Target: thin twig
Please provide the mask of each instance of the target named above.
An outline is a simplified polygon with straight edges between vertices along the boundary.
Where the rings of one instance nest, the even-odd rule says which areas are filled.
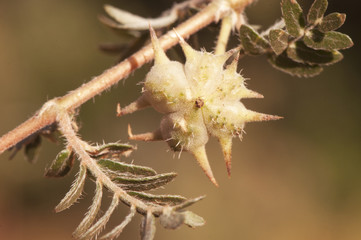
[[[232,30],[232,16],[230,15],[226,15],[222,20],[222,22],[220,31],[219,36],[217,40],[217,44],[215,50],[215,54],[218,55],[225,53],[227,45],[229,40],[230,34]]]

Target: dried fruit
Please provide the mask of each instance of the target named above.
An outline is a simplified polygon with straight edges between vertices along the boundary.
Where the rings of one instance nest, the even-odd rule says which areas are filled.
[[[244,78],[237,71],[238,57],[224,69],[224,64],[237,50],[233,50],[221,55],[216,55],[203,51],[196,51],[179,36],[181,46],[186,57],[186,61],[184,65],[178,62],[169,60],[159,43],[153,29],[150,29],[155,56],[155,64],[145,78],[143,93],[140,98],[126,107],[118,110],[119,116],[150,106],[159,112],[165,114],[157,131],[141,134],[133,135],[129,129],[130,139],[147,141],[164,140],[175,151],[187,151],[192,153],[205,173],[212,182],[217,185],[208,161],[205,148],[209,135],[216,137],[219,141],[223,151],[228,173],[230,176],[232,137],[241,137],[246,122],[274,120],[281,118],[277,116],[268,115],[248,110],[239,100],[243,98],[264,98],[261,94],[251,91],[245,87]]]

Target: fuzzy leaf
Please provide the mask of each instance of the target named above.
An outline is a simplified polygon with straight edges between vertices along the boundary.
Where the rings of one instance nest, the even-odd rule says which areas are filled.
[[[115,158],[119,159],[122,155],[128,156],[127,155],[134,150],[134,147],[130,145],[126,144],[114,143],[110,143],[99,146],[95,151],[90,152],[90,155],[94,158],[99,158],[97,159],[104,158]]]
[[[121,234],[123,230],[133,218],[136,212],[137,212],[137,208],[133,205],[130,209],[130,213],[126,216],[123,222],[111,230],[111,231],[100,238],[102,240],[111,240],[115,239]]]
[[[177,175],[176,173],[166,173],[164,174],[159,174],[154,176],[140,177],[116,177],[112,180],[117,183],[118,183],[123,190],[138,191],[142,191],[159,188],[160,187],[165,185],[174,179]]]
[[[312,77],[317,75],[321,73],[323,69],[323,68],[317,65],[313,65],[313,66],[306,64],[298,63],[293,61],[283,54],[278,56],[274,55],[269,56],[268,60],[272,66],[279,70],[289,74],[293,76],[302,77]]]
[[[85,181],[87,169],[85,165],[80,165],[80,169],[77,177],[72,186],[70,190],[57,206],[55,208],[55,212],[59,212],[64,210],[68,208],[78,200],[82,193]]]
[[[41,136],[39,135],[37,135],[33,140],[25,145],[24,154],[25,152],[25,158],[28,162],[33,163],[35,163],[39,154],[40,147],[41,145]]]
[[[115,239],[120,235],[124,228],[133,218],[136,212],[136,207],[133,205],[131,208],[130,213],[129,213],[121,224],[117,226],[108,233],[101,237],[100,239],[103,240],[111,240]]]
[[[251,55],[259,55],[264,53],[268,47],[268,42],[253,29],[249,26],[245,25],[242,25],[240,29],[240,40],[245,52]]]
[[[330,50],[328,51],[336,50],[345,49],[349,48],[353,46],[353,43],[351,39],[348,35],[333,31],[323,33],[317,30],[311,30],[304,38],[304,43],[309,47],[314,49],[325,50]]]
[[[289,34],[296,38],[302,36],[304,31],[305,23],[304,17],[302,9],[296,0],[282,0],[281,5],[282,13],[286,26],[286,28]]]
[[[51,164],[49,168],[46,170],[45,175],[47,177],[62,177],[66,175],[70,171],[73,166],[75,158],[75,156],[73,152],[67,149],[65,149],[60,152],[57,155],[55,159]]]
[[[271,30],[269,34],[269,41],[272,48],[274,52],[278,55],[280,55],[288,46],[288,41],[289,35],[284,31],[280,29],[273,29],[275,30]]]
[[[97,164],[106,169],[111,171],[115,174],[120,173],[122,174],[127,173],[135,175],[149,176],[153,176],[157,174],[156,171],[151,168],[147,167],[130,164],[125,163],[108,159],[102,159],[98,161],[97,160]]]
[[[114,195],[111,203],[108,209],[100,219],[90,228],[83,234],[81,235],[79,239],[90,239],[97,235],[101,232],[104,227],[108,222],[111,216],[115,209],[118,205],[119,204],[119,200],[118,196]]]
[[[144,216],[141,226],[141,240],[153,240],[155,235],[156,228],[155,223],[155,219],[154,215],[150,212],[148,212],[146,216],[145,218]]]
[[[73,235],[74,238],[78,238],[87,231],[94,221],[100,209],[103,192],[103,190],[102,192],[103,187],[102,183],[99,181],[96,182],[96,187],[95,194],[91,207],[82,221],[74,232]]]
[[[344,23],[346,18],[346,14],[336,13],[332,13],[323,18],[319,26],[318,25],[318,30],[324,33],[335,30],[341,27]]]
[[[188,225],[188,226],[193,228],[197,227],[202,226],[205,224],[205,220],[200,216],[190,211],[186,211],[182,213],[184,216],[184,224]]]
[[[170,25],[176,21],[178,17],[177,11],[170,11],[169,14],[161,16],[162,17],[151,19],[147,19],[122,10],[109,5],[105,5],[104,8],[107,13],[110,16],[118,22],[118,28],[124,29],[137,30],[148,30],[150,25],[156,29],[166,27]]]
[[[287,52],[288,57],[292,59],[294,61],[300,63],[306,63],[312,65],[330,65],[335,63],[338,62],[343,59],[343,55],[338,51],[332,51],[319,50],[315,50],[306,46],[303,42],[300,41],[293,44],[288,47]]]
[[[183,213],[174,211],[173,212],[170,208],[169,211],[165,211],[159,218],[160,223],[164,228],[169,229],[176,229],[181,226],[184,222],[185,221],[185,217]]]
[[[129,191],[128,194],[137,198],[144,201],[149,202],[160,205],[171,205],[169,206],[180,204],[186,201],[187,200],[185,197],[177,195],[157,195],[141,192],[133,191]]]
[[[323,17],[323,16],[327,9],[328,5],[328,1],[326,0],[315,0],[312,5],[308,13],[307,18],[309,24],[317,24]]]

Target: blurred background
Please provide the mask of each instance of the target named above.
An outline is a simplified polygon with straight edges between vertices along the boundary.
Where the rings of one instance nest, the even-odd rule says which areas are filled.
[[[321,75],[308,79],[295,78],[273,69],[263,57],[244,57],[240,63],[243,75],[249,79],[248,84],[249,88],[263,94],[266,98],[243,101],[249,109],[284,116],[284,120],[262,123],[251,123],[246,126],[246,134],[243,141],[234,140],[232,178],[228,179],[219,144],[212,138],[207,147],[212,168],[221,187],[216,188],[210,183],[189,153],[183,153],[180,159],[169,152],[166,143],[151,143],[131,142],[139,147],[126,161],[153,167],[159,172],[177,172],[180,176],[160,192],[178,194],[188,197],[207,195],[205,199],[189,209],[204,217],[207,222],[205,226],[193,230],[184,226],[174,231],[157,228],[156,239],[216,239],[273,240],[354,240],[361,239],[361,105],[360,30],[360,15],[357,1],[346,0],[342,1],[330,1],[327,13],[336,11],[347,13],[347,21],[340,31],[350,35],[355,43],[353,48],[343,51],[345,57],[342,62],[326,68]],[[14,0],[10,1],[0,0],[0,136],[12,129],[32,115],[45,101],[74,89],[102,72],[117,61],[117,57],[104,54],[98,50],[99,43],[126,41],[98,22],[97,15],[104,14],[103,5],[107,3],[146,17],[155,17],[172,5],[174,1],[78,0]],[[80,202],[64,212],[56,214],[52,211],[68,190],[76,172],[76,168],[67,176],[61,179],[47,179],[43,177],[44,170],[62,148],[62,143],[54,144],[44,140],[39,158],[35,166],[26,162],[22,152],[9,162],[10,152],[0,156],[0,239],[8,240],[38,239],[71,239],[71,233],[80,222],[91,202],[94,187],[92,181],[87,181],[83,198]],[[114,116],[117,101],[123,106],[138,98],[141,88],[140,83],[151,65],[147,65],[108,91],[83,105],[78,118],[81,128],[80,133],[83,139],[93,142],[110,142],[120,140],[127,143],[127,124],[132,123],[134,133],[150,132],[159,126],[160,115],[150,108],[119,119]],[[281,17],[279,0],[261,0],[246,9],[250,23],[260,25],[266,28]],[[218,26],[214,25],[199,34],[199,44],[211,51]],[[124,231],[118,239],[138,239],[140,218],[138,216]],[[112,217],[110,226],[118,224],[129,211],[122,205]],[[305,10],[313,3],[308,0],[298,0]],[[110,195],[106,195],[103,208],[109,203]]]

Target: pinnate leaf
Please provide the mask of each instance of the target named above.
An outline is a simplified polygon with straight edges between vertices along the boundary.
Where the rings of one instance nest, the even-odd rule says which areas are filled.
[[[253,55],[259,55],[264,53],[268,48],[269,47],[268,42],[253,29],[249,26],[245,25],[242,25],[240,29],[240,37],[241,43],[245,52],[248,54]]]
[[[335,30],[341,27],[344,23],[346,18],[346,14],[338,13],[332,13],[323,18],[319,26],[318,25],[318,30],[324,33]]]
[[[280,55],[288,46],[288,42],[289,36],[286,32],[281,29],[273,29],[275,30],[271,30],[269,34],[269,41],[272,48],[274,52],[278,55]]]
[[[315,0],[312,5],[308,13],[307,18],[309,24],[317,24],[323,17],[323,16],[327,9],[328,5],[328,1],[326,0]]]
[[[304,31],[305,23],[303,12],[302,8],[300,6],[297,2],[296,0],[282,0],[281,5],[282,14],[286,25],[286,28],[289,34],[296,38],[302,36]]]
[[[204,198],[202,197],[188,200],[184,197],[177,195],[157,195],[143,192],[143,191],[156,189],[165,185],[174,179],[178,175],[175,173],[170,173],[158,174],[151,168],[120,162],[119,158],[127,151],[135,149],[131,146],[127,146],[119,144],[106,144],[96,148],[87,146],[89,156],[88,161],[80,161],[80,170],[70,190],[54,210],[59,212],[69,207],[78,200],[83,190],[85,179],[89,171],[89,177],[95,180],[96,184],[95,195],[91,206],[83,219],[73,234],[74,238],[79,239],[95,239],[103,229],[108,222],[112,214],[120,201],[131,207],[131,211],[120,224],[101,237],[101,239],[113,240],[118,237],[124,228],[133,218],[136,212],[145,216],[141,228],[142,239],[150,240],[154,238],[155,230],[154,217],[161,217],[165,209],[169,210],[170,215],[162,217],[161,224],[167,228],[175,229],[184,223],[192,227],[201,226],[203,219],[182,211],[181,210]],[[70,148],[60,152],[48,171],[55,175],[61,172],[69,159],[73,160],[75,155]],[[113,199],[108,209],[100,219],[94,222],[100,210],[103,193],[103,185],[113,193]]]
[[[324,33],[321,32],[317,30],[311,30],[304,38],[304,43],[309,47],[315,49],[326,50],[330,51],[335,50],[345,49],[349,48],[353,46],[353,43],[351,39],[348,35],[338,32],[332,31]]]
[[[297,43],[291,44],[287,50],[287,54],[289,58],[290,58],[294,61],[300,63],[304,63],[312,65],[330,65],[335,63],[343,59],[343,55],[338,51],[315,50],[306,46],[303,42],[299,41]]]

